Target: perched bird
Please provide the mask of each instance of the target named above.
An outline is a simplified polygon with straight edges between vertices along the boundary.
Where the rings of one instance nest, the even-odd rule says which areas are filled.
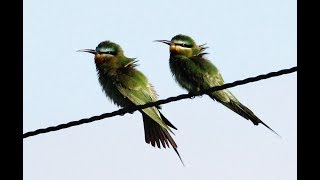
[[[157,101],[157,94],[153,87],[149,82],[145,75],[136,69],[136,62],[135,58],[129,58],[125,56],[121,47],[117,44],[110,41],[102,41],[96,48],[96,50],[88,49],[78,50],[81,52],[87,52],[95,55],[94,59],[100,84],[107,97],[114,103],[119,106],[126,108],[151,102]],[[177,149],[177,145],[169,132],[173,133],[170,128],[177,129],[159,110],[160,106],[156,107],[152,107],[140,110],[143,118],[145,137],[145,142],[155,147],[161,148],[161,144],[164,148],[169,147],[169,142],[179,157],[182,163],[183,162]]]
[[[197,92],[201,90],[210,88],[216,86],[220,86],[224,84],[224,81],[216,66],[212,64],[209,60],[204,57],[205,53],[204,50],[208,48],[205,44],[201,45],[197,45],[194,40],[190,37],[185,35],[180,34],[173,37],[171,41],[167,40],[155,40],[155,41],[164,43],[170,46],[170,56],[169,63],[171,71],[176,80],[180,86],[190,92]],[[262,121],[248,108],[244,105],[240,103],[234,95],[227,89],[222,90],[213,92],[209,94],[210,98],[217,101],[230,109],[246,119],[251,121],[255,125],[262,124],[279,136],[278,134]]]

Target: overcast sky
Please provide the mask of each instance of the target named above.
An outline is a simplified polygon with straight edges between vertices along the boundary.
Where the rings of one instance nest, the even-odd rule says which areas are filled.
[[[126,55],[139,59],[137,68],[143,72],[155,87],[160,99],[186,93],[173,79],[169,69],[169,50],[165,44],[152,42],[157,39],[169,39],[180,33],[191,36],[199,44],[207,43],[209,47],[207,57],[218,67],[226,83],[253,76],[296,66],[297,60],[297,21],[296,1],[285,0],[281,1],[273,0],[226,0],[222,1],[212,0],[183,1],[179,0],[148,1],[144,0],[129,1],[119,0],[114,1],[102,0],[83,1],[66,0],[27,0],[23,6],[23,51],[24,133],[30,131],[114,111],[119,109],[105,97],[98,82],[92,54],[75,52],[80,49],[90,48],[94,49],[101,41],[110,40],[121,45]],[[282,138],[278,137],[262,125],[256,126],[225,107],[206,96],[183,100],[163,105],[162,112],[178,129],[173,137],[178,145],[178,149],[186,165],[183,167],[173,149],[157,149],[145,143],[142,117],[139,112],[114,117],[83,125],[23,139],[23,175],[25,180],[89,180],[119,180],[134,179],[145,180],[182,179],[187,180],[202,179],[233,180],[237,179],[252,180],[293,180],[297,178],[297,92],[296,73],[235,87],[230,89],[237,98],[267,124],[280,134]]]

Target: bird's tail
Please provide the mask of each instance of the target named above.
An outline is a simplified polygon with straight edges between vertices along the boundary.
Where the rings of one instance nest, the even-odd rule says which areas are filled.
[[[184,163],[177,149],[177,145],[167,130],[160,126],[160,125],[147,115],[143,113],[143,117],[145,136],[145,142],[152,145],[154,148],[156,144],[158,148],[161,148],[161,144],[165,149],[166,147],[170,148],[170,144],[172,146],[179,158],[183,165],[184,165]],[[167,125],[175,129],[177,129],[164,117],[161,113],[162,118]]]
[[[235,100],[230,99],[230,102],[227,102],[229,103],[218,101],[230,109],[246,119],[252,121],[252,122],[254,125],[258,125],[260,123],[262,124],[274,133],[280,137],[281,137],[278,133],[271,128],[261,120],[248,108],[242,104],[238,101],[233,101]],[[212,96],[210,96],[212,99],[217,100]]]

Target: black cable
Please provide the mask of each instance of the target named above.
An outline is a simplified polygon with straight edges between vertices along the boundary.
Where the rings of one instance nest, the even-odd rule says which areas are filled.
[[[67,123],[40,129],[34,130],[36,131],[31,131],[23,134],[23,138],[28,138],[28,137],[59,130],[68,128],[73,126],[77,126],[83,124],[88,123],[106,118],[107,118],[119,115],[123,115],[127,113],[131,113],[138,110],[144,109],[150,107],[168,103],[184,99],[191,98],[212,92],[241,85],[262,80],[265,79],[291,73],[297,71],[297,66],[296,66],[289,69],[285,69],[275,72],[271,72],[267,74],[261,75],[254,77],[252,77],[241,80],[236,81],[231,83],[227,83],[221,86],[218,86],[203,90],[195,94],[191,93],[186,94],[182,94],[174,97],[170,97],[166,99],[159,100],[155,102],[152,102],[141,105],[134,106],[129,108],[123,108],[109,113],[105,113],[98,116],[95,116],[88,118],[81,119],[76,121],[72,121]]]

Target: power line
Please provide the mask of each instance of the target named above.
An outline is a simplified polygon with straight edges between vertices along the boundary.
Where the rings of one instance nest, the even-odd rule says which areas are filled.
[[[52,131],[56,131],[83,124],[92,122],[119,115],[123,115],[127,113],[132,113],[135,111],[158,105],[165,104],[175,101],[178,101],[184,99],[191,98],[212,92],[241,85],[266,79],[286,74],[292,73],[297,71],[297,66],[291,68],[282,70],[275,72],[271,72],[267,74],[259,75],[255,77],[252,77],[230,83],[227,83],[221,86],[218,86],[203,90],[197,93],[193,93],[183,94],[165,99],[159,100],[155,102],[145,103],[147,104],[141,105],[133,106],[129,108],[123,108],[109,113],[105,113],[100,115],[69,122],[64,124],[58,124],[60,125],[34,130],[36,131],[31,131],[23,134],[23,138],[27,138],[31,136],[35,136],[40,134],[47,133]]]

